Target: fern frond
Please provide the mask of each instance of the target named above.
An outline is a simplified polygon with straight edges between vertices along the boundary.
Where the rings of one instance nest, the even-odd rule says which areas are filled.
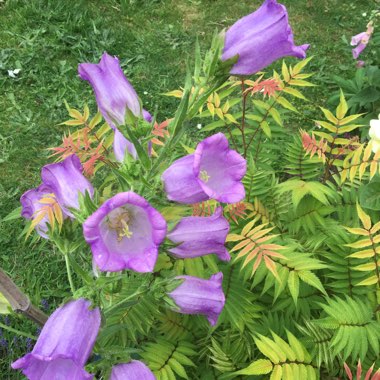
[[[228,234],[226,241],[229,242],[240,242],[231,249],[231,253],[236,251],[240,251],[234,260],[237,260],[244,257],[245,259],[243,264],[243,268],[251,262],[253,262],[251,275],[253,275],[263,260],[265,265],[270,272],[278,279],[278,276],[275,261],[274,263],[273,258],[278,258],[285,259],[287,258],[277,251],[284,249],[284,247],[271,242],[277,235],[268,234],[273,230],[274,227],[266,228],[268,224],[262,224],[255,227],[258,218],[256,218],[245,225],[240,234]]]
[[[260,351],[267,359],[259,359],[246,368],[235,372],[236,375],[254,375],[271,374],[271,379],[301,379],[316,380],[318,377],[318,369],[313,365],[311,356],[299,340],[292,334],[288,330],[287,334],[288,342],[287,342],[274,333],[272,333],[273,340],[260,334],[255,340],[257,347]]]
[[[359,204],[357,204],[357,212],[362,224],[363,228],[357,228],[345,227],[347,231],[354,235],[363,236],[354,243],[346,244],[347,247],[360,250],[349,255],[350,258],[367,259],[367,262],[354,267],[355,270],[366,272],[370,272],[372,275],[356,285],[372,285],[377,284],[378,288],[380,285],[380,256],[379,258],[380,250],[380,234],[378,233],[380,229],[380,221],[373,225],[372,224],[370,216],[366,214]]]
[[[177,374],[180,378],[189,379],[186,367],[195,367],[194,362],[189,357],[197,355],[196,346],[188,341],[183,340],[175,342],[162,338],[157,338],[156,343],[147,343],[143,348],[143,352],[141,355],[148,364],[149,367],[153,372],[157,379],[164,379],[175,380]]]
[[[336,298],[327,300],[327,304],[320,304],[328,317],[313,321],[313,323],[326,329],[334,331],[334,335],[330,343],[333,350],[334,355],[341,355],[345,361],[350,355],[354,358],[359,357],[363,360],[365,359],[369,346],[377,356],[380,352],[380,325],[378,321],[374,319],[372,308],[364,301],[346,296],[346,299]]]

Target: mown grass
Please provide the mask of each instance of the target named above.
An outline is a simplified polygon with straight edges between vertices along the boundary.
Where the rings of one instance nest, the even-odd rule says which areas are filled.
[[[0,6],[0,219],[19,206],[19,198],[24,191],[39,184],[40,168],[49,161],[47,147],[59,144],[64,129],[57,124],[67,118],[64,101],[79,109],[86,103],[95,111],[96,105],[90,87],[77,77],[77,65],[81,62],[97,62],[104,51],[119,56],[126,74],[144,101],[145,108],[153,109],[157,104],[160,118],[169,117],[176,103],[175,99],[162,96],[163,92],[180,87],[183,80],[187,62],[191,57],[197,35],[204,50],[208,46],[215,28],[220,29],[232,24],[235,20],[257,8],[261,1],[257,0],[232,1],[228,0],[33,0],[2,0]],[[296,42],[312,44],[309,54],[315,56],[310,68],[315,72],[314,81],[320,86],[309,90],[310,103],[305,106],[303,114],[293,121],[301,127],[317,114],[316,105],[323,105],[336,87],[330,78],[332,74],[340,73],[350,77],[355,71],[349,46],[343,40],[364,29],[365,21],[361,14],[370,11],[371,5],[367,0],[282,0],[288,8]],[[36,304],[47,298],[50,303],[50,312],[54,307],[54,300],[59,300],[68,294],[64,260],[47,244],[26,244],[18,239],[23,223],[17,220],[11,223],[0,223],[0,263],[28,293]],[[19,379],[21,375],[8,370],[10,361],[25,351],[25,342],[12,342],[13,336],[4,332],[9,345],[7,349],[0,347],[0,379]],[[10,323],[35,335],[35,327],[13,316]],[[7,70],[22,69],[16,78],[9,77]]]

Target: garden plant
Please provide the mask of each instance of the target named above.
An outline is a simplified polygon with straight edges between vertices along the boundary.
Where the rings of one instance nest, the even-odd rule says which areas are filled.
[[[104,51],[97,63],[79,62],[78,73],[83,85],[92,87],[99,111],[92,113],[86,104],[82,109],[66,102],[68,118],[60,123],[65,129],[61,145],[49,148],[52,160],[41,168],[41,184],[21,195],[20,206],[2,221],[25,223],[21,237],[28,244],[45,244],[64,259],[70,293],[62,296],[56,308],[49,316],[30,302],[30,289],[20,290],[9,276],[0,268],[0,313],[18,312],[41,327],[38,336],[1,322],[1,328],[30,339],[29,351],[10,364],[14,371],[32,380],[71,379],[109,379],[113,380],[234,379],[306,380],[323,379],[380,379],[380,159],[379,54],[367,55],[380,44],[376,30],[380,15],[376,9],[369,16],[363,32],[352,37],[352,54],[358,68],[355,80],[338,76],[333,79],[340,87],[327,106],[317,110],[319,117],[297,130],[288,126],[314,100],[306,98],[304,91],[314,86],[310,45],[294,36],[286,7],[275,0],[265,0],[258,9],[222,31],[215,31],[209,51],[203,52],[197,40],[192,60],[188,62],[183,87],[165,92],[177,105],[170,118],[160,119],[158,109],[147,109],[123,71],[119,58]],[[267,67],[277,63],[278,70]]]

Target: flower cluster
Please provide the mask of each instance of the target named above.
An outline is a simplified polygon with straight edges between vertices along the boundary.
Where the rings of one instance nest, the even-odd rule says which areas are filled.
[[[128,269],[140,273],[153,272],[160,249],[167,237],[166,251],[178,260],[216,254],[221,261],[230,261],[230,255],[225,245],[230,226],[228,220],[223,216],[223,207],[216,207],[212,215],[183,217],[169,231],[164,216],[141,195],[133,191],[120,192],[108,199],[83,222],[83,235],[91,250],[94,267],[105,272],[116,272]],[[88,373],[84,368],[91,354],[101,323],[100,308],[90,309],[91,301],[80,298],[58,308],[47,321],[32,351],[12,364],[12,368],[19,369],[31,380],[57,378],[79,380],[92,379],[94,375]],[[246,197],[242,180],[246,173],[246,160],[237,151],[230,149],[228,140],[223,133],[217,133],[200,141],[194,152],[175,160],[163,173],[161,178],[168,200],[182,204],[193,204],[210,200],[230,204],[241,202]],[[222,61],[236,59],[229,73],[240,75],[249,75],[259,71],[279,58],[288,55],[304,58],[308,45],[295,46],[286,8],[275,0],[266,0],[258,10],[235,23],[226,33]],[[135,90],[125,76],[117,58],[104,53],[98,64],[82,63],[78,69],[80,78],[89,82],[94,90],[99,110],[114,133],[113,148],[116,161],[123,162],[127,152],[136,160],[140,153],[138,139],[131,135],[134,144],[125,138],[121,131],[121,127],[131,128],[128,121],[140,118],[152,123],[152,116],[143,108]],[[42,170],[42,185],[21,195],[22,216],[32,220],[32,224],[41,236],[48,238],[50,225],[54,223],[54,213],[62,215],[56,219],[75,218],[71,209],[79,209],[79,193],[93,195],[94,190],[90,182],[85,178],[79,158],[75,155],[70,155],[61,162],[44,166]],[[206,279],[185,275],[172,278],[175,286],[167,290],[173,310],[185,314],[203,314],[212,326],[216,325],[225,303],[225,297],[222,286],[223,273],[219,272]],[[150,369],[141,361],[133,360],[128,363],[117,364],[112,369],[110,379],[151,380],[155,378]],[[276,81],[271,80],[253,88],[253,92],[262,91],[269,96],[280,90]],[[149,140],[147,151],[151,153],[151,136],[144,141]],[[173,136],[167,131],[166,136]]]
[[[356,46],[353,50],[352,48],[353,59],[357,59],[362,52],[366,47],[374,31],[373,22],[369,22],[367,26],[367,30],[356,35],[352,37],[351,41],[351,45]],[[363,62],[363,63],[360,63],[360,66],[364,65],[363,60],[359,62]]]

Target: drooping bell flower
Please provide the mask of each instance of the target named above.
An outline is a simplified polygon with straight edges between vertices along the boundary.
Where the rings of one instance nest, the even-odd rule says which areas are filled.
[[[36,232],[43,238],[48,239],[48,225],[49,221],[48,212],[44,212],[44,209],[50,207],[51,205],[44,203],[39,202],[44,199],[49,199],[56,200],[51,188],[43,184],[38,187],[27,191],[21,196],[20,200],[22,208],[21,212],[21,216],[27,219],[32,219],[39,218],[40,214],[42,218],[40,219],[35,227]]]
[[[114,138],[113,145],[115,157],[118,162],[123,162],[124,160],[125,153],[128,152],[135,160],[137,157],[137,152],[134,145],[127,139],[124,136],[119,130],[115,129],[114,134]],[[143,116],[146,121],[150,123],[152,121],[152,117],[150,113],[148,112],[149,111],[143,110]]]
[[[141,108],[138,96],[136,92],[125,76],[121,68],[117,57],[113,57],[105,52],[102,56],[99,64],[85,63],[79,64],[78,71],[80,78],[89,82],[94,90],[98,106],[100,111],[110,127],[114,129],[119,125],[124,125],[127,108],[137,117],[141,116]]]
[[[70,155],[61,162],[47,165],[42,168],[41,173],[42,182],[51,189],[63,211],[68,216],[73,217],[73,214],[69,210],[69,208],[79,208],[79,193],[84,194],[87,190],[92,197],[93,193],[93,187],[83,174],[83,167],[77,155]]]
[[[109,380],[155,380],[156,378],[152,372],[142,361],[133,360],[126,364],[120,364],[113,367],[112,370],[111,376]]]
[[[124,192],[116,195],[107,201],[84,222],[83,226],[84,236],[92,251],[94,262],[101,271],[118,271],[129,269],[139,272],[152,272],[156,262],[158,253],[158,247],[164,239],[166,234],[166,222],[160,213],[155,209],[142,197],[133,192]]]
[[[366,47],[374,31],[373,23],[371,21],[367,26],[367,30],[352,37],[351,42],[351,46],[357,46],[352,50],[353,58],[357,59],[362,52]]]
[[[91,353],[99,330],[101,318],[100,313],[98,308],[90,310],[90,301],[83,299],[79,299],[70,302],[58,308],[49,318],[44,326],[32,351],[11,364],[13,369],[21,369],[24,375],[30,380],[48,380],[55,379],[86,380],[93,379],[94,376],[85,371],[84,367]]]
[[[175,256],[181,258],[192,258],[212,254],[217,254],[220,259],[224,261],[230,261],[230,256],[224,244],[230,228],[228,221],[224,218],[223,214],[222,207],[218,207],[213,215],[208,217],[191,216],[182,218],[172,231],[168,233],[167,237],[174,243],[180,243],[175,247],[168,250]]]
[[[242,18],[229,28],[225,35],[225,42],[222,57],[223,61],[230,59],[238,55],[238,60],[229,73],[236,75],[251,75],[263,69],[278,59],[287,56],[293,56],[299,58],[305,58],[309,45],[296,46],[294,42],[292,30],[288,20],[288,15],[286,7],[275,0],[266,0],[258,10]]]
[[[179,308],[178,312],[185,314],[201,314],[205,315],[212,326],[216,324],[219,316],[223,309],[225,302],[225,298],[222,287],[223,274],[220,272],[213,275],[207,280],[191,276],[177,276],[176,279],[185,280],[176,289],[168,294],[174,301]]]
[[[194,153],[186,156],[177,160],[163,173],[162,177],[167,195],[169,200],[189,204],[201,202],[210,199],[214,199],[220,202],[229,203],[235,203],[241,201],[245,196],[245,192],[244,187],[241,181],[246,172],[246,162],[244,158],[234,150],[229,149],[229,144],[227,139],[224,134],[218,133],[207,138],[198,144]]]

